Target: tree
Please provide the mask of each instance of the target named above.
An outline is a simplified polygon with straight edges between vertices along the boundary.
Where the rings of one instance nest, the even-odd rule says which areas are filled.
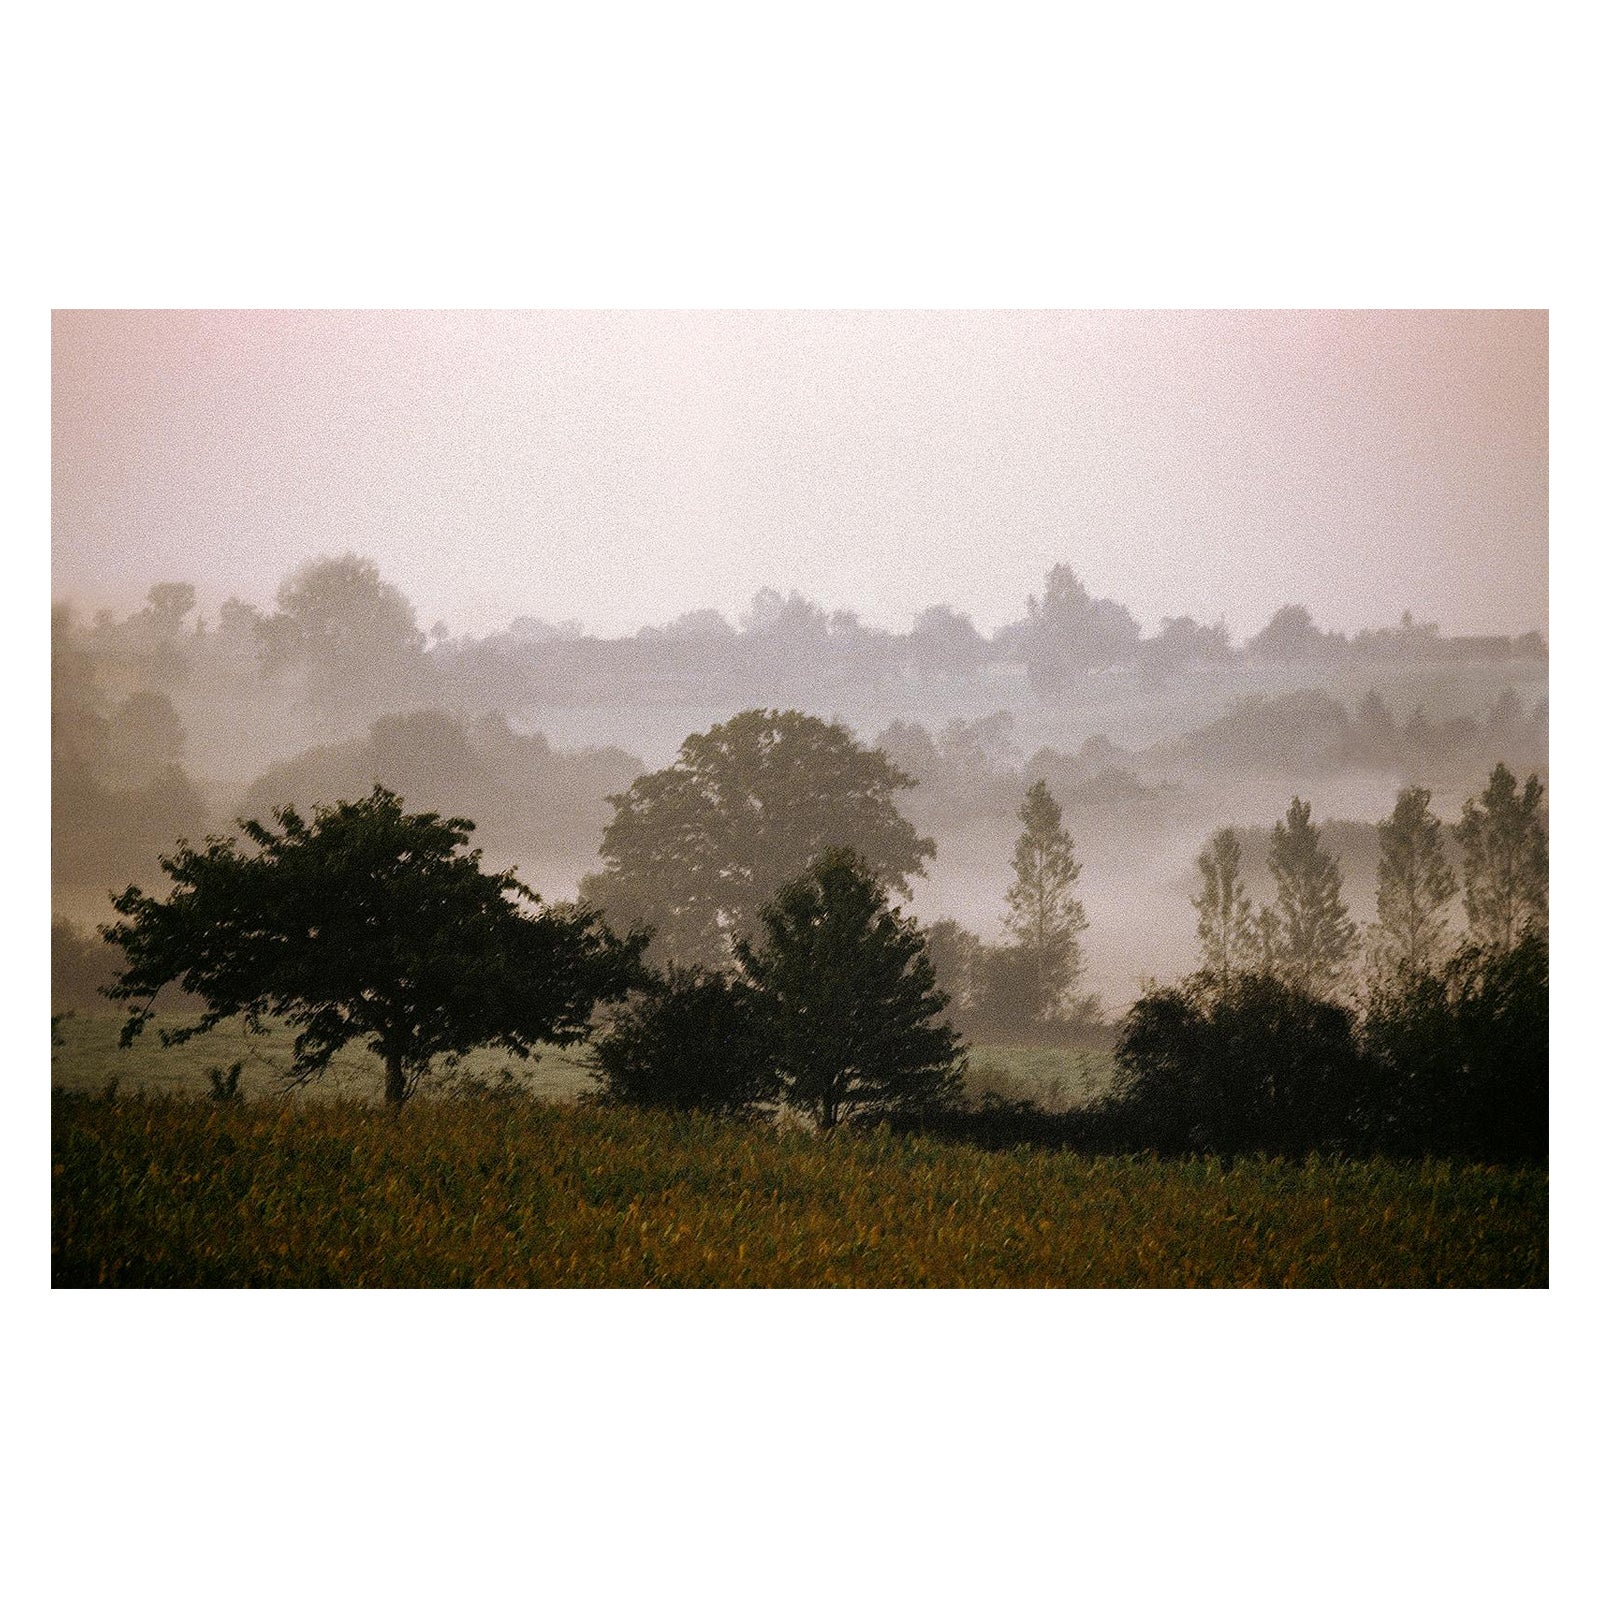
[[[389,697],[425,666],[425,636],[417,624],[413,606],[395,586],[383,581],[372,561],[350,554],[311,561],[286,579],[277,592],[277,613],[258,622],[264,653],[263,669],[270,674],[292,667],[304,672],[307,691],[314,698],[345,704],[353,698]]]
[[[1033,978],[1034,1015],[1039,1018],[1055,1018],[1082,976],[1080,937],[1087,925],[1084,907],[1070,892],[1080,873],[1070,833],[1062,825],[1062,814],[1043,779],[1030,786],[1017,816],[1024,826],[1011,860],[1015,880],[1006,893],[1006,927],[1020,948],[1026,951]]]
[[[1285,820],[1274,825],[1268,864],[1277,887],[1277,912],[1282,932],[1281,974],[1286,982],[1313,995],[1326,996],[1336,988],[1356,939],[1356,931],[1341,897],[1342,877],[1335,858],[1321,846],[1319,830],[1310,823],[1310,805],[1296,797],[1291,801]]]
[[[1385,1146],[1404,1156],[1453,1156],[1482,1161],[1548,1161],[1549,1132],[1549,1032],[1548,947],[1543,933],[1528,928],[1505,950],[1467,943],[1437,969],[1400,967],[1370,993],[1364,1027],[1365,1044],[1377,1076],[1379,1130]]]
[[[1025,620],[1018,631],[1019,645],[1031,688],[1040,695],[1057,695],[1078,671],[1131,661],[1139,646],[1141,628],[1125,607],[1108,599],[1093,599],[1068,564],[1058,564],[1047,574],[1043,601],[1029,595]]]
[[[1248,971],[1224,989],[1213,974],[1200,974],[1178,987],[1149,989],[1129,1010],[1117,1044],[1113,1110],[1136,1142],[1164,1153],[1195,1151],[1223,1154],[1258,1152],[1300,1156],[1319,1149],[1342,1150],[1359,1141],[1366,1084],[1350,1011],[1263,973]]]
[[[1369,955],[1377,972],[1391,972],[1404,965],[1418,971],[1431,969],[1441,953],[1447,929],[1446,907],[1457,891],[1457,880],[1443,853],[1443,822],[1429,811],[1430,790],[1412,785],[1399,792],[1391,816],[1378,825],[1380,849],[1377,890],[1378,919],[1369,933]]]
[[[747,976],[764,991],[771,1009],[774,1056],[786,1101],[809,1114],[820,1129],[829,1130],[842,1122],[949,1106],[959,1091],[966,1052],[953,1028],[936,1020],[945,1005],[919,928],[888,905],[885,889],[861,858],[850,850],[831,850],[779,893],[760,915],[765,937],[760,950],[742,943],[739,956]]]
[[[1515,779],[1504,763],[1498,763],[1482,796],[1469,798],[1454,832],[1463,850],[1463,873],[1469,934],[1478,944],[1504,952],[1514,946],[1525,929],[1541,933],[1548,929],[1548,846],[1543,804],[1544,789],[1536,775],[1529,775],[1519,798]]]
[[[594,1057],[605,1100],[620,1103],[726,1115],[751,1115],[776,1098],[777,1088],[770,1047],[766,997],[739,976],[714,970],[672,967],[663,975],[649,977],[641,995],[595,1046]]]
[[[308,823],[290,806],[275,812],[276,828],[251,819],[239,822],[253,852],[234,839],[209,838],[201,850],[184,843],[160,864],[176,886],[163,902],[131,885],[112,901],[123,919],[102,932],[121,952],[124,969],[107,994],[131,1002],[120,1042],[129,1046],[150,1020],[157,997],[173,983],[205,1004],[199,1022],[161,1031],[162,1044],[177,1044],[237,1014],[256,1032],[264,1015],[287,1020],[296,1030],[291,1076],[301,1083],[321,1074],[344,1045],[363,1038],[384,1064],[386,1101],[400,1106],[438,1056],[451,1063],[471,1049],[494,1043],[525,1059],[541,1043],[565,1043],[584,1037],[595,1004],[622,998],[636,979],[642,936],[617,940],[591,912],[565,907],[528,912],[540,899],[511,873],[485,874],[478,851],[465,851],[472,822],[404,812],[395,794],[376,786],[366,799],[318,808]]]
[[[1251,903],[1240,876],[1241,846],[1237,835],[1231,827],[1216,831],[1198,860],[1203,884],[1202,894],[1190,901],[1199,914],[1198,933],[1205,970],[1215,973],[1225,988],[1243,959],[1249,940]]]
[[[913,784],[882,752],[862,749],[845,727],[794,711],[750,710],[685,741],[673,766],[637,778],[626,793],[609,797],[615,812],[600,844],[606,870],[584,880],[581,892],[617,925],[645,925],[653,928],[652,958],[727,966],[739,941],[756,936],[762,906],[828,848],[849,847],[890,889],[909,894],[909,880],[935,852],[932,840],[920,838],[894,805],[895,793]]]

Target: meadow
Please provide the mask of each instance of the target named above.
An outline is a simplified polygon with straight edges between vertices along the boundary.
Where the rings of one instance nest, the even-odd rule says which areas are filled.
[[[238,1088],[250,1100],[287,1093],[314,1098],[381,1099],[382,1069],[364,1045],[346,1048],[319,1082],[288,1090],[285,1075],[291,1060],[291,1031],[268,1023],[263,1034],[249,1034],[236,1018],[177,1047],[162,1047],[155,1022],[127,1050],[119,1049],[120,1014],[102,1013],[67,1016],[58,1026],[59,1044],[52,1052],[52,1086],[57,1088],[99,1093],[114,1084],[121,1093],[204,1094],[209,1090],[208,1071],[243,1062]],[[1032,1101],[1051,1112],[1087,1104],[1111,1084],[1112,1058],[1108,1051],[1038,1046],[976,1044],[971,1047],[967,1075],[969,1095],[975,1103],[986,1090]],[[447,1093],[461,1085],[498,1083],[506,1073],[512,1083],[540,1099],[573,1102],[595,1087],[586,1046],[542,1050],[536,1059],[521,1062],[504,1050],[484,1049],[469,1054],[454,1072],[439,1071],[424,1082],[423,1094]],[[170,1027],[196,1020],[190,1015],[163,1012],[157,1021]]]
[[[881,1130],[837,1135],[533,1099],[420,1097],[398,1115],[333,1095],[216,1104],[191,1097],[58,1091],[53,1098],[52,1282],[58,1286],[525,1286],[555,1287],[1054,1286],[1542,1286],[1548,1283],[1548,1186],[1546,1173],[1444,1163],[1098,1158],[1026,1148],[990,1152]]]

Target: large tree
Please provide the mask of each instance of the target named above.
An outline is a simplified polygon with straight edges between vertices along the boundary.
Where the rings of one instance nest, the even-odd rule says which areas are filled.
[[[894,795],[913,783],[879,751],[863,749],[845,727],[794,711],[750,710],[685,741],[673,766],[637,778],[626,793],[610,797],[615,810],[600,847],[606,870],[585,879],[581,892],[616,924],[652,927],[651,958],[714,965],[728,965],[737,943],[757,934],[761,908],[823,852],[834,847],[852,848],[888,887],[903,894],[935,849],[895,808]]]
[[[299,1082],[321,1075],[341,1047],[362,1039],[384,1065],[386,1100],[401,1105],[437,1058],[452,1062],[474,1048],[496,1044],[525,1059],[537,1045],[582,1039],[596,1003],[622,998],[636,979],[642,938],[616,939],[591,911],[537,907],[539,898],[510,872],[485,874],[478,851],[464,848],[474,825],[465,819],[406,813],[395,794],[376,786],[366,799],[318,808],[309,822],[290,806],[276,811],[275,826],[242,819],[245,840],[210,838],[200,850],[183,843],[161,866],[175,886],[164,901],[130,886],[112,901],[122,918],[103,933],[122,953],[124,969],[107,993],[131,1003],[120,1041],[128,1046],[151,1019],[157,998],[173,984],[205,1006],[198,1021],[161,1031],[163,1044],[176,1044],[240,1014],[253,1030],[265,1016],[286,1020],[295,1030],[291,1075]]]
[[[1431,969],[1442,954],[1447,928],[1447,906],[1458,890],[1457,879],[1444,854],[1444,823],[1430,811],[1430,790],[1413,785],[1399,792],[1391,816],[1378,824],[1380,850],[1377,886],[1377,920],[1368,934],[1368,954],[1376,974],[1381,977],[1405,967],[1419,972]]]
[[[1277,888],[1277,918],[1281,928],[1281,958],[1275,965],[1286,983],[1322,998],[1335,991],[1356,941],[1356,931],[1342,898],[1342,876],[1336,860],[1322,845],[1319,831],[1310,821],[1310,805],[1295,796],[1283,821],[1274,824],[1268,865]]]
[[[1080,872],[1071,835],[1063,825],[1061,810],[1042,779],[1030,786],[1017,816],[1024,826],[1012,856],[1013,882],[1007,892],[1005,926],[1024,955],[1030,975],[1034,1018],[1056,1018],[1080,980],[1082,965],[1080,938],[1088,923],[1083,905],[1071,892]]]
[[[886,892],[861,859],[850,850],[832,850],[781,891],[760,915],[765,937],[759,949],[743,943],[739,952],[746,973],[764,995],[769,1012],[773,1052],[786,1102],[809,1114],[820,1129],[884,1114],[931,1109],[948,1104],[960,1088],[965,1050],[952,1027],[937,1020],[945,1005],[920,929],[888,904]]]
[[[1504,763],[1498,763],[1482,796],[1468,798],[1454,831],[1463,851],[1463,873],[1469,933],[1478,944],[1497,951],[1509,951],[1524,933],[1545,934],[1548,928],[1548,846],[1544,807],[1544,789],[1537,776],[1529,775],[1519,796],[1515,779]]]
[[[1251,936],[1251,901],[1243,886],[1240,868],[1242,849],[1237,835],[1231,827],[1215,831],[1197,862],[1202,878],[1202,894],[1191,901],[1199,915],[1198,934],[1205,970],[1215,974],[1225,989],[1245,959]]]
[[[299,672],[309,698],[337,707],[403,698],[425,669],[424,636],[410,601],[393,585],[382,580],[374,562],[351,554],[313,559],[286,579],[277,592],[277,611],[257,624],[264,651],[263,669],[269,674]]]

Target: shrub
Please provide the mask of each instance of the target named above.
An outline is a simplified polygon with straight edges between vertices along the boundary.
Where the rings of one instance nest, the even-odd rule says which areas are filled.
[[[1480,1160],[1539,1161],[1548,1160],[1549,1074],[1548,949],[1543,935],[1531,930],[1507,950],[1465,945],[1440,973],[1406,967],[1370,997],[1364,1037],[1375,1067],[1383,1142],[1399,1154],[1451,1154]]]
[[[720,971],[672,966],[633,1002],[595,1047],[595,1065],[603,1085],[601,1098],[618,1103],[725,1114],[752,1115],[775,1096],[777,1087],[769,1046],[766,1006],[762,996],[743,979]]]
[[[1318,999],[1264,974],[1251,972],[1226,985],[1204,973],[1179,986],[1150,990],[1131,1008],[1116,1047],[1118,1077],[1108,1112],[1129,1139],[1157,1151],[1302,1156],[1316,1150],[1345,1151],[1365,1142],[1366,1073],[1351,1014],[1345,1007]]]

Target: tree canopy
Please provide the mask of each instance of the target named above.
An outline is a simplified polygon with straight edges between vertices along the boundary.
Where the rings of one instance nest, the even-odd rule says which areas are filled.
[[[1548,845],[1543,786],[1535,775],[1529,775],[1519,797],[1515,778],[1503,762],[1497,764],[1481,797],[1469,798],[1454,832],[1462,848],[1466,907],[1470,934],[1480,945],[1503,952],[1511,949],[1525,931],[1544,933],[1548,927]]]
[[[1070,893],[1080,874],[1071,836],[1062,823],[1062,811],[1042,779],[1030,786],[1017,816],[1024,828],[1012,856],[1013,883],[1006,893],[1006,926],[1024,955],[1031,982],[1031,1013],[1034,1018],[1055,1018],[1079,981],[1082,968],[1080,936],[1088,924],[1082,902]]]
[[[1373,970],[1383,975],[1404,966],[1420,971],[1431,968],[1442,956],[1447,929],[1447,907],[1458,889],[1457,879],[1444,855],[1444,823],[1430,811],[1430,790],[1412,785],[1399,792],[1391,817],[1378,824],[1380,851],[1377,886],[1377,921],[1369,932],[1368,949]]]
[[[893,796],[913,782],[879,751],[863,749],[845,727],[795,711],[750,710],[685,741],[673,766],[637,778],[626,793],[610,797],[616,811],[600,846],[606,870],[585,879],[582,892],[616,924],[652,927],[651,957],[689,963],[728,965],[738,942],[756,936],[762,907],[828,849],[854,849],[872,874],[902,894],[935,851],[932,840],[920,837],[895,807]]]
[[[1310,805],[1295,796],[1283,821],[1274,824],[1268,864],[1277,888],[1276,927],[1258,924],[1265,956],[1260,965],[1269,970],[1276,968],[1287,983],[1312,995],[1327,996],[1338,983],[1356,940],[1356,931],[1342,898],[1342,876],[1336,859],[1322,845],[1319,831],[1310,821]],[[1277,930],[1281,930],[1281,954],[1275,958],[1269,954]]]
[[[200,1021],[161,1031],[163,1043],[175,1044],[240,1014],[252,1029],[270,1015],[295,1028],[292,1075],[303,1082],[322,1073],[340,1048],[359,1039],[384,1062],[386,1100],[400,1105],[436,1059],[455,1060],[471,1049],[494,1043],[525,1059],[537,1045],[581,1039],[596,1003],[622,998],[636,979],[643,936],[618,940],[591,911],[558,907],[536,910],[540,899],[510,872],[486,874],[478,851],[465,849],[473,823],[432,813],[407,814],[395,794],[377,786],[366,799],[318,808],[309,822],[290,806],[275,812],[275,826],[241,819],[248,849],[232,838],[209,838],[199,850],[184,843],[160,864],[175,886],[164,901],[130,886],[112,901],[122,919],[103,933],[121,952],[125,969],[107,993],[131,1003],[121,1042],[129,1045],[150,1020],[157,997],[172,984],[205,1004]]]
[[[761,915],[765,938],[759,950],[745,943],[739,953],[747,975],[766,994],[775,1059],[786,1102],[810,1114],[821,1129],[878,1115],[936,1108],[949,1102],[959,1088],[965,1051],[952,1027],[936,1020],[945,1005],[919,928],[888,905],[884,889],[854,852],[834,849],[781,891]]]

